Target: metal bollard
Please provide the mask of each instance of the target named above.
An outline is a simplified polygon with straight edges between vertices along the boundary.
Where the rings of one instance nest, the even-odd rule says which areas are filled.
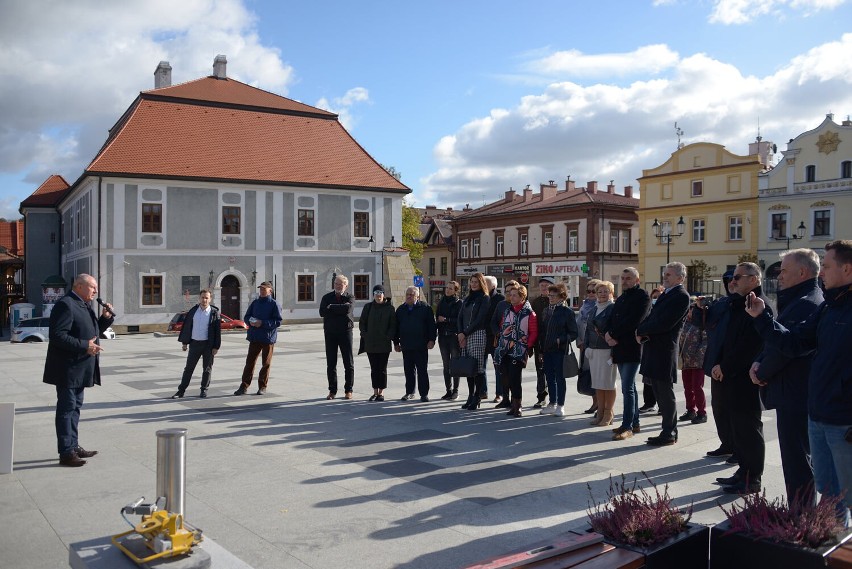
[[[157,496],[164,496],[166,500],[165,508],[171,513],[185,515],[186,449],[186,437],[187,429],[178,428],[157,431],[157,481],[156,488]]]

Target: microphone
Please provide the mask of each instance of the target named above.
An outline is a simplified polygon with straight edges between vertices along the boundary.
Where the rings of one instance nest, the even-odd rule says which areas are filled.
[[[113,317],[117,317],[117,315],[112,308],[107,306],[107,305],[99,296],[97,299],[96,297],[96,302],[102,307],[106,309],[109,313],[111,313]]]

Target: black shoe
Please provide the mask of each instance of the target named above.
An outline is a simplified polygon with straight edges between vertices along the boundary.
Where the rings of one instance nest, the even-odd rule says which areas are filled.
[[[90,458],[98,454],[98,451],[88,451],[79,446],[74,451],[78,457],[83,458]]]
[[[451,400],[452,398],[452,391],[450,391],[448,390],[445,395],[444,394],[441,398],[441,400]]]
[[[185,397],[184,396],[184,391],[177,391],[172,397],[171,395],[171,399],[176,399]]]
[[[425,396],[421,396],[420,399],[421,402],[429,402],[430,400],[428,396],[424,395]]]
[[[746,484],[743,482],[739,482],[733,485],[722,487],[723,492],[730,494],[744,495],[758,493],[761,491],[761,484],[759,480],[755,482],[750,482]]]
[[[707,415],[705,414],[700,414],[695,416],[691,421],[692,424],[699,424],[706,423],[707,421]]]
[[[375,400],[376,402],[380,402],[385,401],[384,395],[380,394],[376,396]]]
[[[720,446],[719,448],[706,452],[706,456],[709,457],[715,458],[731,456],[733,453],[727,450]]]
[[[59,459],[59,464],[63,466],[72,467],[80,467],[86,464],[86,461],[82,459],[78,456],[76,452],[72,452],[65,455],[61,455]]]
[[[200,393],[200,398],[207,398],[207,392],[206,390],[202,390]]]
[[[656,405],[650,404],[652,405],[644,405],[639,408],[639,413],[644,413],[649,412],[655,410]]]
[[[734,473],[734,475],[727,477],[717,477],[716,480],[717,483],[724,486],[736,485],[742,481],[741,477],[739,473]]]
[[[454,401],[458,399],[459,397],[458,392],[457,390],[453,390],[449,399],[449,400]]]
[[[674,445],[677,441],[677,437],[665,437],[661,435],[660,436],[650,437],[646,441],[648,445],[653,446],[669,446]]]
[[[510,398],[503,398],[500,403],[495,406],[495,409],[511,408],[511,403]]]
[[[399,400],[404,401],[408,401],[414,399],[414,394],[406,394]]]
[[[255,395],[262,395],[266,393],[266,388],[259,388]]]
[[[739,464],[739,460],[737,456],[733,453],[726,461],[727,464]]]
[[[234,392],[233,395],[238,396],[244,395],[246,394],[246,390],[241,387]]]
[[[377,396],[378,395],[374,394],[369,397],[368,401],[372,402],[376,401]]]
[[[679,421],[691,421],[697,416],[695,412],[690,410],[685,413],[679,417]]]

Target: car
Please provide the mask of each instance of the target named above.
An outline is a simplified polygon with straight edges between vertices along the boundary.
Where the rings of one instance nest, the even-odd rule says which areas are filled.
[[[11,333],[11,341],[18,343],[41,342],[49,341],[49,317],[34,318],[22,320],[18,325],[13,327]],[[100,336],[101,339],[116,339],[116,334],[112,328],[108,327]]]
[[[244,321],[232,318],[223,314],[221,316],[221,330],[247,330],[248,326]],[[175,315],[170,322],[167,329],[169,331],[177,332],[181,331],[183,323],[187,313],[186,312],[182,312]]]

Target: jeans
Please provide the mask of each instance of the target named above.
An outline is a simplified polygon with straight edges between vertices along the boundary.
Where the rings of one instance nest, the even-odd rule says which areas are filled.
[[[202,366],[201,391],[206,392],[210,385],[212,373],[212,367],[214,358],[210,342],[206,341],[202,341],[192,340],[188,347],[188,354],[186,364],[178,390],[180,393],[184,393],[188,387],[192,376],[197,365],[199,359],[202,359]]]
[[[566,380],[564,376],[563,364],[564,352],[560,351],[543,353],[543,369],[546,379],[549,403],[564,407],[566,394]]]
[[[352,328],[339,332],[324,331],[327,365],[327,373],[329,392],[336,394],[338,389],[337,370],[337,353],[339,349],[343,361],[345,377],[344,384],[344,393],[350,393],[353,391],[354,377],[353,337]]]
[[[71,388],[56,386],[57,398],[57,403],[55,417],[55,424],[58,446],[58,452],[60,456],[66,455],[76,450],[79,445],[78,440],[78,427],[80,412],[84,398],[84,388]]]
[[[808,418],[808,429],[812,461],[814,469],[814,475],[817,491],[822,495],[837,496],[845,493],[845,497],[838,505],[838,516],[846,527],[850,527],[850,487],[852,487],[852,443],[846,440],[846,434],[852,425],[835,425],[814,421]]]
[[[460,352],[457,336],[451,335],[439,335],[438,342],[443,364],[443,371],[445,386],[447,391],[458,391],[460,377],[451,377],[450,372],[450,360],[459,356]]]
[[[623,399],[623,418],[621,426],[622,429],[630,429],[640,426],[639,413],[638,394],[635,379],[640,366],[639,362],[616,363],[621,378]]]

